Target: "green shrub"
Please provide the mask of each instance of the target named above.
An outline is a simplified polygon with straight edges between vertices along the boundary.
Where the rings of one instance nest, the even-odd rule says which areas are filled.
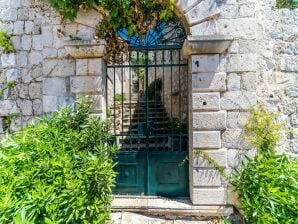
[[[122,102],[126,100],[126,96],[123,94],[117,93],[115,96],[115,101],[118,102]]]
[[[0,32],[0,47],[3,49],[4,53],[10,53],[15,51],[13,50],[15,50],[13,45],[12,44],[10,37],[6,32]]]
[[[298,7],[298,0],[277,0],[277,7],[280,8],[294,8]]]
[[[0,223],[4,224],[9,223],[45,223],[49,224],[70,223],[105,223],[110,213],[111,191],[116,174],[113,170],[113,157],[117,150],[115,146],[109,144],[111,139],[108,129],[108,123],[102,122],[89,115],[91,105],[85,101],[77,102],[77,109],[65,108],[51,115],[43,118],[36,124],[31,124],[13,135],[9,135],[4,139],[0,148]]]
[[[277,155],[275,151],[276,146],[280,138],[283,125],[275,121],[277,114],[267,112],[264,108],[260,108],[252,111],[252,115],[245,128],[247,139],[255,146],[257,153],[254,158],[247,158],[241,165],[232,175],[229,179],[231,183],[235,188],[238,193],[241,207],[245,219],[254,223],[267,224],[290,224],[298,223],[298,170],[298,165],[297,160],[291,159],[286,155]]]

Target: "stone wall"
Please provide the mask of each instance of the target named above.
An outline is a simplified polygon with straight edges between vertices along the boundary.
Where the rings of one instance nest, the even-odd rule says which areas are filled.
[[[243,126],[248,116],[248,110],[256,105],[258,101],[265,105],[269,110],[282,112],[278,118],[298,132],[298,79],[298,10],[276,9],[274,0],[261,1],[257,0],[178,0],[176,4],[176,10],[189,33],[189,38],[200,40],[212,37],[218,40],[223,39],[223,35],[233,38],[232,43],[224,53],[212,52],[204,52],[205,48],[201,48],[201,52],[189,53],[191,85],[189,93],[190,105],[189,118],[190,170],[190,188],[192,203],[199,205],[226,205],[230,203],[227,192],[227,185],[216,170],[191,152],[203,149],[222,166],[229,170],[237,166],[242,155],[251,153],[251,147],[243,140]],[[104,53],[104,42],[94,40],[95,27],[101,18],[95,10],[79,14],[75,22],[71,23],[65,21],[42,0],[0,0],[0,29],[12,35],[12,40],[17,52],[9,54],[1,54],[0,71],[0,82],[2,87],[6,81],[16,81],[17,85],[11,91],[5,91],[0,103],[0,132],[4,133],[3,122],[16,112],[17,116],[12,118],[11,129],[16,131],[34,117],[57,110],[59,106],[72,105],[77,96],[90,95],[94,100],[94,108],[98,116],[104,117],[105,101],[106,66],[102,57]],[[285,135],[280,148],[294,155],[298,150],[298,139],[296,135]],[[86,43],[70,41],[70,36],[82,38]]]

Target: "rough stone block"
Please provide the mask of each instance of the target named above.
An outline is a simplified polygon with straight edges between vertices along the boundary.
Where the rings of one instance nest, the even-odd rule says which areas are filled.
[[[103,70],[103,60],[101,59],[77,59],[76,62],[76,75],[102,75],[104,71]]]
[[[260,33],[261,31],[262,33],[261,27],[256,25],[257,24],[258,24],[257,18],[246,18],[226,19],[220,19],[220,18],[216,20],[217,28],[217,32],[221,34],[221,35],[225,35],[232,36],[243,39],[253,39],[257,38]],[[251,49],[254,50],[256,49]]]
[[[35,79],[37,81],[43,81],[43,79],[42,75],[43,75],[42,71],[42,67],[40,64],[39,66],[35,66],[30,70],[28,71],[23,69],[22,77],[22,81],[25,83],[29,83],[33,81]]]
[[[23,35],[25,36],[22,36],[21,43],[23,51],[24,50],[30,50],[31,48],[32,41],[31,36],[27,35]]]
[[[31,83],[29,86],[29,95],[31,99],[37,99],[42,97],[43,88],[43,84],[41,83]]]
[[[49,48],[53,47],[53,26],[49,25],[44,25],[41,27],[42,31],[42,35],[41,35],[43,40],[42,42],[44,47],[49,47]]]
[[[45,96],[44,94],[42,102],[43,104],[43,112],[47,113],[56,111],[58,108],[58,97],[56,96]]]
[[[192,201],[194,205],[225,205],[227,202],[227,193],[225,188],[223,187],[219,187],[221,188],[194,188],[193,191],[193,196]]]
[[[2,54],[1,57],[1,63],[3,68],[12,67],[14,67],[16,64],[16,58],[15,54],[11,53],[9,54]]]
[[[232,54],[228,56],[227,68],[227,72],[250,72],[257,71],[257,63],[258,59],[256,54]]]
[[[201,73],[197,74],[192,74],[192,86],[193,92],[210,92],[219,91],[221,92],[226,91],[226,74],[224,73]]]
[[[16,94],[19,98],[23,99],[27,99],[29,97],[29,93],[28,86],[27,84],[22,83],[15,86],[17,87],[14,88],[16,92]]]
[[[257,87],[257,75],[255,73],[249,72],[250,73],[245,73],[241,75],[241,86],[242,90],[249,91],[255,91]]]
[[[73,107],[74,105],[74,98],[71,96],[60,96],[62,97],[58,97],[58,106],[60,107],[64,107],[68,106]]]
[[[92,97],[91,95],[92,102],[91,109],[95,112],[102,112],[104,107],[104,99],[102,95],[93,95]]]
[[[294,113],[296,114],[292,114],[291,117],[291,123],[293,127],[298,127],[298,113]]]
[[[17,81],[19,78],[20,80],[21,74],[19,69],[9,69],[5,71],[6,78],[7,82]]]
[[[17,19],[17,10],[15,9],[8,8],[6,9],[1,9],[0,17],[3,22],[16,21]]]
[[[15,35],[19,35],[24,34],[25,28],[25,22],[23,21],[17,21],[14,23],[14,27],[13,30]]]
[[[21,50],[21,37],[19,36],[12,36],[11,39],[12,45],[13,45],[15,50],[17,51]]]
[[[228,155],[227,159],[228,163],[228,166],[232,168],[237,168],[240,164],[243,159],[244,159],[244,155],[248,153],[241,150],[233,149],[229,149],[228,151]]]
[[[202,73],[213,72],[217,72],[219,68],[220,65],[219,60],[219,55],[194,55],[192,56],[191,57],[191,72],[194,73]]]
[[[101,17],[99,13],[96,10],[92,9],[93,10],[89,10],[86,12],[82,11],[82,10],[78,12],[76,19],[75,17],[75,22],[79,24],[86,25],[84,26],[91,27],[96,28],[96,27],[99,23],[101,19]]]
[[[25,24],[25,33],[28,34],[32,34],[34,30],[34,22],[32,21],[26,21]]]
[[[241,80],[240,76],[239,76],[235,73],[230,73],[232,74],[228,74],[227,79],[227,89],[231,91],[240,90],[241,84]]]
[[[57,49],[53,48],[44,48],[43,51],[43,55],[45,59],[49,59],[56,58],[58,55],[58,53]]]
[[[57,96],[63,96],[67,94],[66,83],[64,78],[61,78],[55,77],[53,78],[45,78],[43,82],[43,93],[44,95]]]
[[[243,129],[227,129],[222,135],[222,141],[223,147],[225,147],[231,149],[249,149],[253,148],[249,145],[249,143],[245,141]]]
[[[205,153],[216,162],[219,166],[223,167],[227,167],[227,150],[225,149],[220,149],[216,150],[203,150],[204,154]],[[206,160],[207,159],[202,158],[202,156],[196,155],[196,151],[198,150],[194,150],[194,154],[193,165],[194,168],[213,168],[215,167]]]
[[[192,107],[193,111],[207,111],[205,110],[214,111],[219,111],[220,109],[220,93],[193,93],[192,96]]]
[[[219,10],[217,6],[216,0],[203,0],[205,1],[200,1],[197,5],[188,12],[185,15],[186,18],[188,23],[190,26],[193,25],[198,24],[202,22],[207,20],[208,18],[213,16],[219,14]]]
[[[34,35],[32,39],[32,49],[35,50],[43,50],[43,36],[41,35]]]
[[[42,108],[43,104],[42,101],[43,100],[37,99],[33,101],[33,115],[41,115],[43,112],[43,106]]]
[[[101,93],[102,89],[102,78],[97,76],[79,76],[75,77],[71,77],[71,92],[74,93]]]
[[[218,187],[222,186],[222,181],[220,173],[217,170],[213,169],[201,169],[197,168],[193,170],[193,185],[196,187]]]
[[[18,12],[18,20],[28,20],[29,18],[29,10],[25,8],[23,9],[19,9]]]
[[[224,130],[226,127],[226,113],[225,111],[221,111],[219,112],[207,112],[193,113],[193,129],[196,130]]]
[[[19,53],[18,51],[16,55],[17,63],[18,67],[26,67],[28,64],[28,52],[24,51],[19,51]]]
[[[238,128],[242,129],[246,123],[248,118],[249,118],[250,114],[247,112],[228,112],[227,115],[227,127],[233,129],[238,129]]]
[[[252,53],[257,52],[258,47],[257,46],[257,41],[253,39],[253,40],[240,39],[238,40],[239,48],[239,53],[243,54],[244,52],[244,54],[248,53]]]
[[[226,110],[246,110],[250,109],[257,104],[257,97],[255,92],[251,92],[241,91],[243,92],[238,91],[234,91],[232,92],[227,92],[222,95],[221,100],[221,109]]]
[[[221,135],[220,131],[197,131],[193,132],[193,148],[198,149],[217,149],[221,148]]]
[[[43,61],[43,57],[41,51],[31,51],[29,54],[29,63],[33,65],[38,65],[42,63]]]
[[[32,101],[28,100],[17,100],[17,104],[21,111],[21,114],[25,116],[29,116],[33,115],[33,108]]]
[[[291,145],[290,148],[291,146],[291,151],[295,153],[298,153],[298,139],[296,139],[298,138],[294,139],[291,141]]]
[[[298,57],[294,55],[283,55],[282,57],[281,55],[280,62],[280,67],[282,71],[289,72],[298,72]]]
[[[201,36],[215,35],[216,31],[216,25],[215,21],[206,21],[201,23],[190,27],[190,33],[194,36],[203,35]]]
[[[6,115],[17,113],[18,111],[16,102],[12,100],[1,100],[0,103],[0,116],[8,116]]]
[[[66,77],[75,75],[75,64],[74,60],[68,59],[48,59],[43,61],[43,73],[45,76],[49,76]]]
[[[189,11],[189,10],[197,5],[198,1],[196,0],[187,0],[189,1],[181,0],[177,0],[175,3],[176,7],[178,7],[181,11],[185,12]]]

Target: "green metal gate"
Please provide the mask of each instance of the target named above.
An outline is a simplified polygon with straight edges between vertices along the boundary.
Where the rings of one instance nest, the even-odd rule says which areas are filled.
[[[113,64],[108,65],[107,88],[107,96],[108,114],[112,120],[112,130],[120,150],[117,156],[117,164],[116,169],[118,173],[116,186],[113,194],[152,195],[158,195],[170,197],[179,197],[188,196],[188,164],[187,160],[188,150],[188,129],[187,125],[188,105],[188,69],[187,62],[182,58],[181,50],[185,37],[185,33],[179,22],[174,21],[167,24],[161,23],[151,30],[143,39],[139,39],[135,36],[129,37],[124,29],[118,34],[130,44],[130,51],[123,63],[117,65]]]

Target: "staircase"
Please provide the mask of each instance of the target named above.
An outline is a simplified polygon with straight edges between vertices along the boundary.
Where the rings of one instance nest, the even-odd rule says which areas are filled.
[[[148,101],[148,123],[146,116],[146,102],[144,96],[132,95],[131,99],[123,102],[118,102],[116,112],[116,117],[115,121],[116,125],[117,142],[122,150],[137,151],[144,151],[148,147],[152,151],[168,150],[169,146],[169,137],[165,135],[168,132],[167,127],[168,121],[169,123],[169,118],[165,108],[163,106],[162,102],[158,101]],[[115,125],[112,125],[113,130]]]

